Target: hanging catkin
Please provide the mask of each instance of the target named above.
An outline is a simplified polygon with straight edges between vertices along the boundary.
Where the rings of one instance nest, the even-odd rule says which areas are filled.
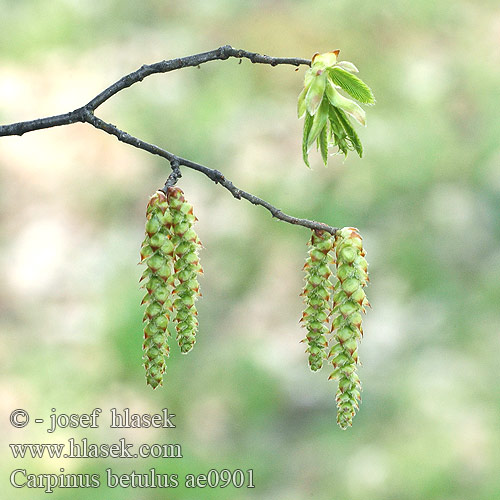
[[[352,420],[359,407],[361,387],[361,383],[356,372],[359,363],[358,346],[363,334],[361,313],[365,313],[365,306],[369,304],[363,289],[368,281],[367,263],[361,237],[356,228],[347,227],[337,231],[335,241],[336,264],[337,268],[336,275],[338,280],[334,287],[332,328],[333,334],[333,345],[329,353],[333,369],[329,379],[338,380],[338,388],[336,397],[337,407],[337,423],[343,430],[352,425]]]
[[[171,293],[174,282],[174,271],[173,267],[174,255],[174,248],[171,231],[172,221],[166,196],[162,191],[158,191],[150,198],[147,208],[146,236],[141,249],[141,261],[148,265],[141,278],[142,286],[147,291],[142,303],[146,305],[143,320],[145,324],[144,329],[143,358],[146,374],[147,383],[154,389],[163,383],[163,375],[166,369],[165,358],[169,357],[169,348],[167,340],[168,334],[167,328],[172,309]]]
[[[169,357],[168,338],[169,334],[168,325],[171,319],[176,322],[177,340],[182,353],[188,353],[194,345],[198,324],[195,302],[200,293],[197,277],[202,271],[198,256],[198,249],[202,245],[193,228],[196,218],[193,214],[193,207],[185,200],[182,190],[177,187],[168,187],[167,192],[157,191],[151,198],[147,207],[146,237],[142,244],[141,259],[148,267],[141,276],[142,287],[147,290],[142,302],[146,306],[144,317],[144,331],[143,356],[147,382],[153,389],[162,384],[166,366],[165,359]]]
[[[182,353],[187,353],[192,349],[196,341],[195,337],[198,329],[197,310],[195,304],[196,299],[201,295],[198,280],[198,274],[203,272],[199,260],[198,253],[201,243],[193,227],[193,223],[197,220],[193,213],[193,207],[185,200],[182,190],[177,187],[169,187],[167,197],[173,224],[172,226],[174,249],[175,288],[174,290],[175,298],[173,302],[178,343]]]
[[[329,332],[328,323],[331,311],[330,296],[333,286],[329,279],[332,273],[330,267],[334,262],[332,254],[328,253],[333,249],[334,239],[332,235],[326,231],[314,230],[309,243],[308,256],[304,266],[305,274],[305,284],[302,293],[306,307],[301,320],[307,332],[306,338],[302,341],[308,344],[306,351],[309,355],[309,365],[312,371],[320,370],[326,357],[326,350],[328,343],[326,336]]]

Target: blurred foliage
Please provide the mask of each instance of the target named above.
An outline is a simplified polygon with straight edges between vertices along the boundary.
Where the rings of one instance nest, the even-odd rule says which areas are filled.
[[[149,195],[165,181],[169,165],[82,124],[0,140],[1,232],[0,406],[3,423],[1,464],[5,472],[21,466],[6,451],[11,442],[59,442],[86,436],[93,442],[181,442],[183,460],[24,460],[21,465],[32,473],[58,472],[60,466],[73,473],[149,471],[185,474],[224,468],[254,469],[255,489],[140,491],[141,498],[271,499],[490,500],[500,497],[500,405],[498,355],[500,344],[500,123],[498,119],[500,71],[500,9],[497,1],[385,2],[277,1],[152,2],[55,0],[48,2],[0,0],[1,123],[63,112],[78,107],[121,76],[147,63],[208,50],[226,44],[272,55],[306,57],[340,47],[340,58],[355,62],[378,98],[365,129],[357,128],[366,151],[364,159],[335,157],[326,170],[318,154],[311,154],[312,172],[301,165],[301,124],[294,113],[304,71],[231,60],[152,77],[116,96],[97,111],[99,116],[144,139],[223,171],[234,183],[290,213],[339,226],[356,225],[364,237],[372,279],[367,293],[373,308],[366,317],[365,338],[360,348],[363,403],[352,428],[343,433],[335,424],[334,388],[324,372],[310,373],[300,339],[302,268],[309,232],[274,221],[263,210],[239,201],[195,172],[185,172],[180,182],[200,218],[196,228],[204,245],[199,340],[192,353],[185,357],[172,350],[164,388],[153,392],[145,385],[141,359],[142,313],[136,263],[143,235],[144,211]],[[51,436],[35,425],[17,431],[4,424],[13,408],[25,408],[35,417],[47,418],[52,407],[61,412],[87,413],[99,405],[106,411],[99,430],[63,430]],[[105,424],[111,407],[153,412],[165,407],[177,414],[177,429],[159,432],[111,430]],[[2,498],[42,498],[41,491],[12,489],[4,472],[0,488]],[[124,500],[138,497],[133,489],[100,489],[99,498]],[[75,500],[97,494],[84,490],[70,491]],[[66,490],[55,490],[53,500],[68,498]]]

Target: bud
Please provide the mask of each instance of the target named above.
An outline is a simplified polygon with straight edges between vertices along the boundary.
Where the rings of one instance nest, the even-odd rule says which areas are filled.
[[[312,60],[312,69],[329,67],[333,67],[337,62],[337,58],[340,51],[338,49],[333,51],[321,54],[317,53],[313,55]]]

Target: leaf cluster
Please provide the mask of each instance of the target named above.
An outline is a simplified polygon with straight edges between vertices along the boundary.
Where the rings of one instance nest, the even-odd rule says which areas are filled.
[[[349,150],[355,151],[361,157],[363,153],[363,148],[360,140],[349,119],[352,118],[362,125],[366,126],[366,114],[362,107],[353,100],[342,95],[338,90],[342,90],[358,102],[365,104],[375,104],[375,98],[370,88],[359,78],[352,73],[358,72],[355,65],[347,61],[337,62],[338,50],[324,54],[317,54],[313,57],[311,68],[305,73],[304,88],[298,97],[298,114],[299,118],[305,115],[302,148],[303,158],[306,165],[310,166],[308,156],[310,149],[315,142],[325,165],[327,164],[329,147],[337,147],[339,152],[346,156]]]

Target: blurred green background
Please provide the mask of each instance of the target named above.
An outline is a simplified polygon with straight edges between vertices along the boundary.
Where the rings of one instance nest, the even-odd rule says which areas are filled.
[[[304,68],[260,66],[232,59],[149,78],[111,99],[96,114],[136,136],[225,173],[236,185],[267,200],[288,213],[334,225],[358,227],[364,237],[372,280],[367,292],[374,309],[367,312],[361,348],[363,403],[351,429],[342,432],[335,423],[335,384],[327,381],[328,371],[310,373],[300,339],[301,291],[308,230],[273,221],[266,211],[239,200],[197,173],[184,170],[180,184],[198,217],[197,231],[204,244],[200,331],[194,351],[183,357],[173,347],[164,388],[153,392],[145,384],[141,359],[142,334],[138,258],[147,199],[167,179],[169,164],[81,123],[0,140],[1,225],[0,240],[0,328],[1,498],[45,499],[43,490],[11,488],[8,474],[17,467],[32,473],[101,473],[110,466],[116,472],[202,473],[214,468],[253,469],[256,489],[138,489],[56,490],[50,498],[156,499],[383,500],[429,499],[450,500],[500,499],[500,119],[500,6],[493,0],[355,2],[349,1],[157,1],[0,0],[0,124],[66,112],[82,105],[121,76],[145,64],[208,50],[225,44],[271,55],[304,57],[339,48],[341,59],[353,61],[377,97],[377,106],[367,109],[368,127],[359,131],[365,147],[365,159],[333,157],[327,169],[312,152],[312,172],[301,163],[301,121],[296,119],[296,97],[301,90]],[[97,442],[181,443],[184,459],[96,460],[13,459],[7,444],[22,442],[64,442],[71,437]],[[10,411],[23,407],[35,418],[48,418],[52,407],[63,413],[88,413],[97,406],[104,410],[100,429],[64,429],[50,435],[37,423],[19,431],[8,424]],[[168,409],[176,415],[176,430],[108,429],[111,407],[142,413]]]

